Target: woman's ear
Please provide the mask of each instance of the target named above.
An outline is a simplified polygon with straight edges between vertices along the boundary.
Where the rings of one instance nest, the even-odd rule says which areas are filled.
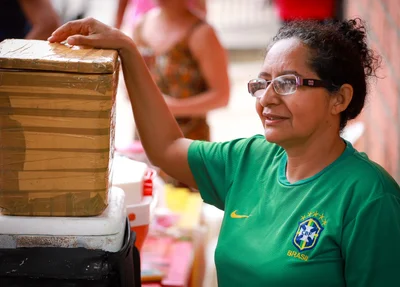
[[[339,114],[345,110],[346,110],[352,99],[353,95],[353,88],[351,85],[347,84],[343,84],[338,91],[334,93],[331,97],[331,110],[332,114],[336,115]]]

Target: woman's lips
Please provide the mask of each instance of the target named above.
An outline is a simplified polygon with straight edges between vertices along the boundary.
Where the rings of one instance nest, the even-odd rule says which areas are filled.
[[[284,117],[276,115],[264,115],[265,123],[266,126],[276,125],[279,124],[288,119],[287,117]]]

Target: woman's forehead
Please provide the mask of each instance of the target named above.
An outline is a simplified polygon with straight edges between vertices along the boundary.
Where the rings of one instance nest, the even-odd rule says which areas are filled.
[[[299,40],[295,38],[286,39],[280,40],[273,45],[269,50],[265,58],[262,70],[262,72],[269,74],[274,77],[281,74],[287,74],[286,71],[294,71],[301,75],[312,73],[312,72],[307,64],[309,55],[309,51],[307,47]]]

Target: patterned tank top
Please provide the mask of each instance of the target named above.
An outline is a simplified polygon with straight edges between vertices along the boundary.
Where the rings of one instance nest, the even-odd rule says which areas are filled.
[[[137,47],[145,60],[152,75],[161,92],[167,96],[173,97],[178,99],[182,99],[195,96],[208,90],[208,86],[202,74],[199,64],[190,50],[189,45],[189,40],[191,35],[196,28],[205,23],[199,19],[189,30],[185,36],[173,46],[165,52],[161,54],[156,54],[150,47],[143,45]],[[204,115],[199,117],[178,117],[176,119],[186,137],[198,140],[209,140],[209,129]],[[139,33],[141,33],[141,27],[139,27]]]
[[[187,98],[203,92],[207,90],[207,85],[197,61],[192,54],[189,47],[189,39],[194,29],[204,23],[201,21],[197,21],[192,27],[186,35],[172,47],[162,54],[156,55],[150,47],[142,46],[139,49],[146,61],[155,81],[163,94],[176,98]]]

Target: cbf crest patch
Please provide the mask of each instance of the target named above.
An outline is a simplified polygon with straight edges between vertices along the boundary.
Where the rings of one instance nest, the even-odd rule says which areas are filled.
[[[297,230],[293,239],[293,243],[297,249],[301,252],[307,250],[313,249],[316,245],[321,234],[324,229],[323,225],[327,224],[325,218],[324,220],[324,215],[317,212],[310,212],[308,219],[304,216],[302,217],[302,221],[299,222]]]

